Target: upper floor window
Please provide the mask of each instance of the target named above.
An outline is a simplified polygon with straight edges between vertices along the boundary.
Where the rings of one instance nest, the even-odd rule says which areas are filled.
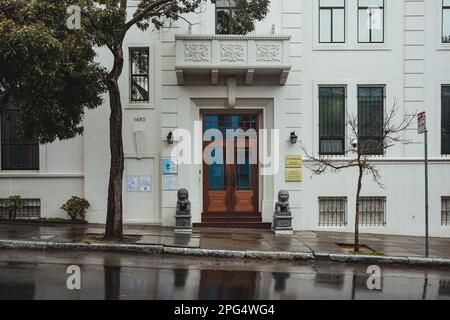
[[[319,129],[320,149],[319,151],[321,155],[341,155],[345,154],[345,110],[346,88],[342,86],[337,87],[319,87]]]
[[[442,0],[442,43],[450,43],[450,0]]]
[[[149,102],[149,48],[130,48],[130,81],[131,85],[130,92],[130,102]]]
[[[231,34],[235,33],[233,26],[233,18],[235,14],[236,5],[234,0],[215,0],[216,8],[216,34]]]
[[[444,85],[441,89],[441,153],[444,155],[450,155],[450,85]]]
[[[1,166],[2,170],[39,170],[39,146],[38,139],[22,139],[19,134],[19,109],[9,106],[4,106],[1,111]]]
[[[345,43],[345,0],[319,0],[319,43]]]
[[[384,135],[384,87],[358,87],[358,139],[361,150],[364,154],[383,155],[384,153],[383,137]]]
[[[358,0],[358,43],[384,43],[384,0]]]

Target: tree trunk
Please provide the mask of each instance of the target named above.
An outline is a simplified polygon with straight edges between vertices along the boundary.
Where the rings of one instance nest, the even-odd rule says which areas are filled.
[[[355,235],[354,244],[354,249],[355,253],[358,253],[360,248],[359,243],[359,221],[360,195],[362,187],[363,170],[363,166],[359,166],[359,171],[358,182],[356,198],[355,227],[354,237]]]
[[[107,81],[109,93],[111,114],[110,115],[110,140],[111,162],[108,193],[107,218],[106,225],[105,238],[110,239],[119,239],[123,237],[123,215],[122,192],[124,165],[124,157],[122,131],[122,109],[120,92],[118,84],[118,80],[122,72],[124,63],[122,45],[115,47],[114,58],[114,64],[113,68],[109,74]]]

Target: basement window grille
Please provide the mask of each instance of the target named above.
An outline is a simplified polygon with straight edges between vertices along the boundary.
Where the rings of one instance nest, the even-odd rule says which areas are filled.
[[[439,295],[444,296],[450,296],[450,281],[448,280],[440,280],[439,285]]]
[[[360,199],[359,222],[359,226],[373,227],[377,227],[386,226],[386,197],[363,197]]]
[[[22,199],[24,203],[24,206],[16,211],[16,219],[39,219],[41,216],[41,199]],[[9,219],[10,213],[6,207],[4,202],[8,199],[0,199],[0,219]]]
[[[441,213],[441,222],[442,226],[450,226],[450,197],[442,197],[441,203],[442,208]]]
[[[347,226],[347,197],[320,197],[319,200],[319,227],[343,227]]]

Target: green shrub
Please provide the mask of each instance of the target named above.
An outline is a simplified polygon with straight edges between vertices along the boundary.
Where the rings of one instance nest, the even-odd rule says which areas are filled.
[[[16,217],[17,210],[18,210],[24,207],[24,202],[20,195],[14,195],[16,196],[11,196],[7,199],[3,200],[2,204],[6,209],[9,214],[9,219],[15,219]]]
[[[90,207],[90,203],[85,199],[74,196],[69,201],[60,208],[63,210],[69,215],[72,220],[80,220],[84,221],[86,216],[86,212],[89,207]]]

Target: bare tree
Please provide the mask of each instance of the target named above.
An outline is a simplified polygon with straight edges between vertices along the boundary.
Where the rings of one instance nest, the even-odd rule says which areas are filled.
[[[346,118],[346,124],[350,129],[350,135],[347,137],[349,141],[345,155],[342,159],[331,156],[322,155],[316,156],[308,152],[302,143],[301,147],[307,161],[307,166],[313,173],[313,175],[319,175],[329,172],[339,172],[344,169],[357,168],[358,172],[355,218],[354,247],[354,252],[358,253],[360,248],[359,237],[359,223],[360,201],[364,175],[369,173],[380,188],[384,188],[379,171],[376,167],[373,160],[374,156],[381,156],[385,154],[386,150],[397,144],[409,144],[411,141],[405,138],[403,132],[408,129],[415,118],[417,114],[404,115],[402,120],[396,124],[396,117],[398,113],[398,108],[397,101],[395,101],[393,107],[385,113],[384,118],[382,114],[378,119],[364,119],[356,115],[347,113]]]

